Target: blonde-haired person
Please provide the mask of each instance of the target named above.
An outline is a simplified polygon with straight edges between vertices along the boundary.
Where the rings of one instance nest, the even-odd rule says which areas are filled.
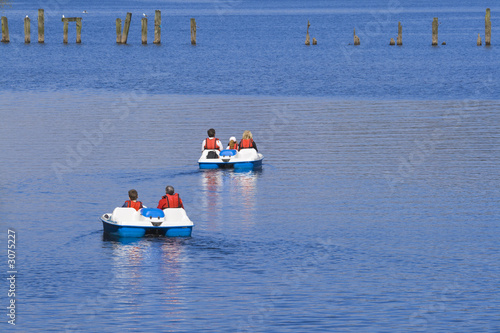
[[[258,151],[256,143],[253,141],[253,137],[251,132],[249,130],[245,130],[243,134],[242,139],[240,142],[238,151],[239,150],[244,149],[248,149],[252,148]]]
[[[229,140],[229,141],[228,145],[226,149],[231,149],[238,150],[239,146],[237,141],[235,137],[233,135]]]

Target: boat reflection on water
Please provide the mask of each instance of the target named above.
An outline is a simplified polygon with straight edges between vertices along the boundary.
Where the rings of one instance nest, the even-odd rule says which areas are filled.
[[[164,286],[162,295],[163,303],[174,304],[181,304],[182,300],[180,294],[186,283],[182,278],[182,265],[188,261],[188,257],[184,252],[184,241],[181,239],[168,239],[161,247],[161,269],[163,273],[163,286]]]
[[[183,307],[181,290],[186,286],[182,279],[182,268],[188,259],[183,250],[187,239],[164,237],[124,238],[117,238],[104,233],[103,238],[106,247],[110,247],[112,251],[111,265],[110,269],[112,277],[108,285],[112,295],[120,299],[129,299],[128,303],[141,304],[141,297],[146,294],[155,295],[171,314]]]
[[[201,184],[203,189],[201,197],[201,206],[203,210],[207,212],[208,220],[211,221],[218,220],[218,213],[222,210],[223,206],[222,200],[220,192],[222,190],[223,174],[223,170],[213,169],[208,169],[202,171]]]
[[[253,215],[256,205],[257,181],[263,170],[255,170],[257,171],[236,172],[230,173],[232,186],[230,188],[231,197],[236,198],[239,204],[240,216],[240,220],[246,227],[254,223]]]
[[[207,227],[212,230],[221,227],[220,223],[227,220],[238,221],[247,225],[253,222],[253,213],[256,208],[256,198],[258,179],[263,170],[243,171],[217,169],[213,170],[201,170],[201,182],[203,190],[201,195],[200,204],[202,210],[201,214],[206,214]]]

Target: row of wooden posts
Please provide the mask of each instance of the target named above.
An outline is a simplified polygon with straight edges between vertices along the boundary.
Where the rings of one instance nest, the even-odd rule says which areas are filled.
[[[120,18],[116,18],[116,42],[120,44],[126,44],[128,36],[132,14],[133,13],[127,13],[122,32],[122,22]],[[161,10],[155,10],[154,31],[154,44],[161,44]],[[146,17],[141,19],[141,36],[142,44],[147,44],[147,25],[148,21]],[[190,18],[191,44],[196,45],[196,23],[194,18]]]
[[[119,18],[116,19],[116,42],[120,44],[126,44],[128,36],[132,14],[133,13],[127,13],[122,32],[122,20]],[[70,17],[66,18],[63,16],[61,20],[63,23],[63,42],[68,44],[68,38],[69,22],[76,22],[76,43],[81,43],[82,17]],[[155,10],[154,33],[155,35],[153,43],[156,44],[161,44],[161,10]],[[45,40],[44,17],[44,9],[38,9],[38,42],[43,44]],[[1,17],[2,35],[1,42],[8,43],[10,40],[7,17]],[[31,26],[30,19],[27,15],[24,21],[24,27],[25,43],[31,43]],[[141,21],[142,43],[147,45],[147,19],[145,16]],[[196,23],[194,18],[190,18],[191,32],[191,44],[196,45]]]
[[[132,13],[127,13],[124,25],[122,31],[122,19],[116,18],[116,42],[120,44],[126,44],[129,31]],[[68,38],[69,22],[76,22],[76,43],[81,43],[82,17],[72,17],[66,18],[62,17],[63,27],[63,42],[68,44]],[[153,44],[161,44],[161,10],[155,10],[154,33],[155,35]],[[44,9],[38,9],[38,42],[43,44],[45,39],[44,24]],[[491,19],[490,8],[487,8],[485,18],[485,45],[491,45]],[[2,37],[1,42],[7,43],[10,42],[7,17],[1,17]],[[437,16],[432,21],[432,45],[438,45],[438,28],[439,24]],[[24,25],[25,43],[31,43],[31,31],[30,20],[27,16],[24,20]],[[141,26],[142,44],[147,44],[147,17],[141,19]],[[191,44],[196,45],[196,23],[194,18],[190,18]],[[398,22],[398,30],[397,45],[402,45],[402,27],[401,22]],[[310,22],[308,21],[305,45],[310,45],[310,39],[309,32]],[[360,39],[354,28],[354,45],[360,45]],[[482,45],[480,34],[478,34],[477,43],[478,47]],[[389,45],[395,45],[396,43],[392,37]],[[311,44],[317,45],[317,41],[314,37]]]
[[[485,45],[490,47],[491,43],[491,17],[490,8],[487,8],[485,18]],[[432,24],[432,45],[434,46],[438,45],[438,29],[439,23],[437,17],[434,17]],[[403,45],[402,38],[402,27],[401,22],[398,22],[398,30],[397,45]],[[309,28],[310,24],[308,20],[307,32],[305,44],[310,46]],[[360,45],[360,38],[356,35],[356,31],[354,28],[354,45]],[[478,33],[477,46],[481,46],[482,44],[481,37]],[[396,43],[392,37],[389,43],[391,45],[395,45]],[[313,38],[313,45],[317,45],[317,41]],[[444,41],[441,45],[447,45]]]

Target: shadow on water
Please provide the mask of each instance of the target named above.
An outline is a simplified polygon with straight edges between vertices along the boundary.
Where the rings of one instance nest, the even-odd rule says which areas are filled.
[[[259,177],[262,173],[262,167],[256,170],[252,170],[222,169],[198,169],[198,168],[190,170],[188,169],[193,168],[192,165],[186,165],[183,170],[188,170],[186,171],[170,170],[170,171],[159,175],[165,177],[173,178],[185,176],[190,176],[198,174],[207,172],[209,173],[215,171],[221,172],[225,172],[239,174],[251,174]]]
[[[136,243],[147,242],[151,242],[174,243],[178,243],[183,244],[185,240],[191,239],[193,237],[167,237],[160,235],[155,235],[151,234],[141,237],[122,237],[110,234],[103,231],[98,231],[102,233],[102,242],[109,242],[115,244],[120,244],[127,245]]]
[[[185,165],[185,169],[189,169],[188,170],[189,171],[177,171],[177,170],[172,173],[169,172],[169,173],[162,174],[159,176],[173,178],[179,177],[188,176],[194,175],[199,173],[200,171],[199,169],[195,169],[189,170],[192,166],[190,165],[186,166]]]
[[[123,172],[119,175],[116,176],[115,174],[111,175],[119,179],[125,179],[129,181],[131,180],[138,181],[146,181],[155,180],[159,178],[164,178],[173,179],[179,177],[189,177],[198,174],[202,174],[215,172],[239,175],[245,175],[255,177],[261,176],[263,171],[262,167],[258,169],[254,170],[250,170],[224,169],[201,169],[195,168],[191,165],[186,165],[183,169],[167,170],[163,170],[160,172],[157,170],[153,170],[149,172],[142,170],[138,171],[136,170],[129,172]]]
[[[181,170],[189,169],[186,171],[179,171],[178,169],[174,170],[166,170],[162,169],[162,171],[154,170],[148,172],[144,170],[136,170],[129,172],[121,172],[119,176],[111,175],[119,179],[123,179],[130,180],[132,179],[136,181],[148,181],[155,180],[159,178],[167,178],[172,179],[177,177],[190,176],[199,173],[198,169],[189,170],[193,166],[187,166]]]
[[[137,253],[139,252],[146,256],[145,252],[152,251],[155,249],[161,248],[162,251],[179,253],[181,249],[195,252],[198,255],[205,253],[207,255],[216,257],[226,255],[231,255],[244,249],[252,248],[256,248],[264,245],[259,241],[253,241],[225,239],[210,236],[194,238],[192,237],[175,237],[153,236],[147,236],[139,238],[128,238],[111,235],[103,232],[102,237],[103,245],[112,249],[115,255],[122,256],[126,253],[126,257],[138,258]]]
[[[90,232],[74,237],[67,242],[64,246],[71,246],[75,244],[76,242],[84,240],[88,237],[95,235],[96,235],[102,232],[101,230],[95,230]]]

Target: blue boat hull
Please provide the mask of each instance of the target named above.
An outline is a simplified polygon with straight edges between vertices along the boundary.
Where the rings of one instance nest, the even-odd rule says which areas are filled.
[[[247,162],[228,163],[222,162],[213,162],[209,163],[199,162],[199,168],[202,169],[218,169],[233,168],[239,170],[253,170],[258,169],[262,167],[262,159],[257,161]]]
[[[192,226],[186,227],[145,227],[123,226],[116,225],[108,223],[102,220],[104,232],[111,235],[121,237],[142,237],[148,234],[158,235],[170,237],[190,237],[192,232]]]

